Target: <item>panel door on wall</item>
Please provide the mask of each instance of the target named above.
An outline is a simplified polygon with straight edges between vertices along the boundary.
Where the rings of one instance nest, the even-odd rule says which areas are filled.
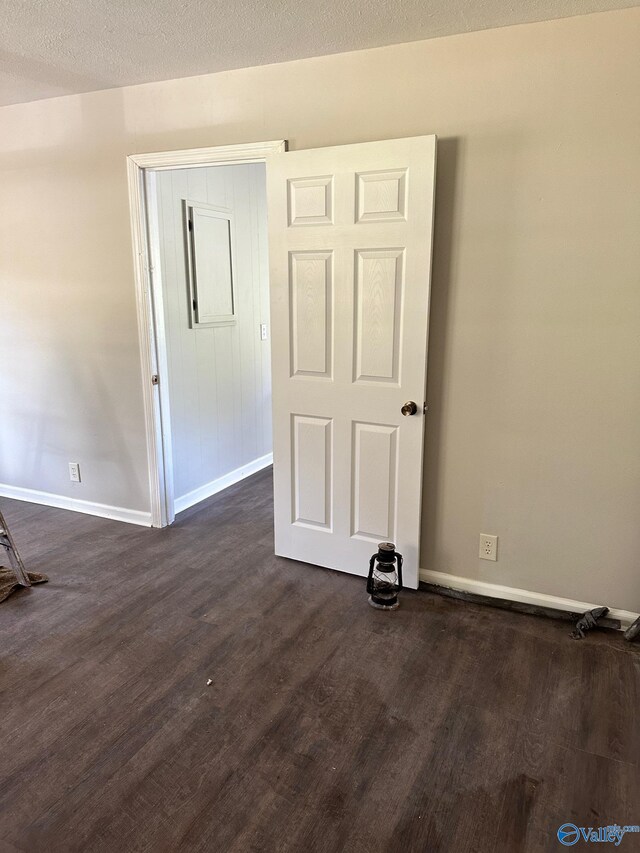
[[[425,399],[436,138],[429,136],[283,153],[270,157],[266,168],[269,221],[274,449],[275,541],[278,555],[359,575],[367,574],[369,558],[380,541],[393,541],[404,557],[404,585],[418,588]],[[415,414],[402,414],[404,403],[415,403]]]

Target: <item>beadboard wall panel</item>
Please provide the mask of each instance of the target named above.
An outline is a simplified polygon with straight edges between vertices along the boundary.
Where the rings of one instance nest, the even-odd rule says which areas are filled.
[[[160,252],[170,397],[175,499],[179,507],[184,497],[270,453],[272,448],[271,405],[270,342],[260,340],[260,325],[269,321],[268,258],[267,254],[265,164],[238,165],[161,171],[156,174],[156,197],[160,238]],[[235,261],[234,277],[237,323],[229,326],[190,328],[183,223],[183,199],[228,209],[234,215]]]

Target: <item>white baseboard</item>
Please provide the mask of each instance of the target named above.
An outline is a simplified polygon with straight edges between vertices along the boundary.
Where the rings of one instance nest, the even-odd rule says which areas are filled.
[[[42,491],[13,486],[5,484],[0,484],[0,497],[4,497],[48,506],[97,516],[149,527],[151,526],[151,513],[147,512],[112,506]]]
[[[581,613],[602,605],[602,602],[598,604],[574,600],[486,582],[426,569],[419,569],[419,576],[420,581],[484,596],[566,611]],[[615,608],[611,608],[608,617],[620,620],[623,630],[630,626],[640,615],[630,611]]]
[[[223,490],[232,485],[273,464],[273,454],[269,453],[250,462],[180,497],[174,499],[174,510],[176,514]]]

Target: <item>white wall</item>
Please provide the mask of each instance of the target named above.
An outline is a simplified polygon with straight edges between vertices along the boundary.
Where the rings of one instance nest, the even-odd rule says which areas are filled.
[[[0,452],[0,482],[78,495],[147,512],[149,505],[125,165],[129,153],[284,138],[296,149],[427,133],[439,134],[425,489],[423,567],[476,579],[640,611],[640,239],[640,65],[640,8],[612,12],[15,106],[0,110],[0,355],[10,369],[1,374],[3,448]],[[501,555],[497,564],[477,560],[478,533],[499,534]],[[68,459],[81,460],[87,473],[81,488],[73,491],[65,470]]]
[[[260,340],[260,324],[269,322],[268,255],[266,228],[266,192],[264,163],[243,165],[161,171],[155,176],[161,256],[161,270],[171,402],[171,432],[174,473],[174,493],[177,500],[272,452],[271,412],[270,342]],[[189,328],[182,203],[183,198],[226,208],[234,214],[235,258],[234,279],[237,325],[212,328]]]

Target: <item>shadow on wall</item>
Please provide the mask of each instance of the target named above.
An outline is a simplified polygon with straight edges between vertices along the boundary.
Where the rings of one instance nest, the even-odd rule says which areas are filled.
[[[105,503],[101,492],[106,491],[113,505],[128,507],[133,497],[146,495],[147,485],[144,468],[135,464],[127,435],[126,414],[118,408],[118,395],[111,382],[111,378],[98,361],[76,358],[66,348],[50,345],[38,351],[42,362],[41,370],[30,372],[29,394],[13,395],[11,408],[11,423],[15,430],[14,435],[0,445],[0,481],[42,491]],[[80,460],[82,471],[82,489],[69,484],[68,463],[71,458]]]
[[[429,337],[427,389],[428,414],[425,420],[425,455],[423,485],[422,536],[420,567],[425,568],[432,564],[433,547],[439,522],[439,510],[438,493],[440,481],[440,466],[443,449],[444,390],[446,386],[447,364],[447,342],[446,338],[453,271],[456,191],[460,181],[461,140],[457,138],[442,138],[438,141],[436,178],[434,232]]]
[[[0,237],[7,250],[0,252],[0,290],[6,290],[6,305],[0,313],[0,350],[13,367],[0,377],[0,398],[11,403],[3,412],[0,482],[12,486],[48,492],[140,511],[149,509],[149,492],[128,203],[123,112],[121,93],[105,92],[90,96],[57,100],[57,110],[47,101],[38,108],[46,119],[28,134],[30,111],[18,110],[15,127],[0,144],[0,161],[8,164],[0,207],[5,226]],[[82,484],[74,486],[69,482],[68,459],[81,462]],[[22,124],[30,147],[14,155],[10,149],[20,135]],[[54,217],[46,201],[55,198],[59,211]],[[122,138],[122,149],[108,140]]]

